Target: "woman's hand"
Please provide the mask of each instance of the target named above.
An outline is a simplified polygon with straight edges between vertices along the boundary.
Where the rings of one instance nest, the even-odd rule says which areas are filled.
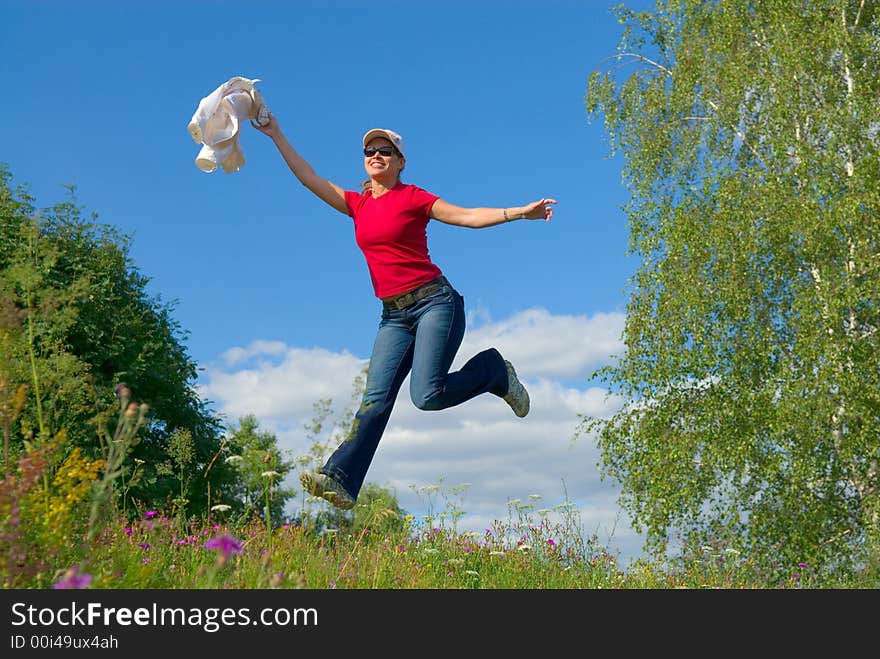
[[[553,213],[552,205],[558,203],[553,199],[542,198],[542,199],[522,207],[522,215],[523,219],[528,219],[532,220],[543,219],[548,222],[552,217]]]
[[[259,131],[274,139],[282,132],[278,123],[271,111],[267,114],[269,119],[265,125],[261,125],[253,119],[249,120],[252,126]]]

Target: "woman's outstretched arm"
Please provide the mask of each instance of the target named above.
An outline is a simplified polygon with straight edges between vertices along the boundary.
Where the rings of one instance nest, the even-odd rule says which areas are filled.
[[[512,221],[522,219],[536,220],[541,219],[548,221],[553,217],[553,205],[557,203],[555,199],[543,198],[524,206],[501,208],[468,208],[456,206],[439,199],[433,204],[430,215],[434,219],[448,224],[472,228],[485,228]]]
[[[337,185],[317,175],[311,166],[290,144],[281,129],[275,117],[270,112],[268,124],[260,125],[252,120],[251,125],[258,130],[271,138],[290,169],[301,183],[323,201],[342,213],[348,214],[348,209],[345,202],[344,190]]]

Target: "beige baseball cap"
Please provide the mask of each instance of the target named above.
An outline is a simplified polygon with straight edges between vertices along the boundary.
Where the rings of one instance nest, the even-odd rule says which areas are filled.
[[[405,157],[403,138],[397,133],[389,129],[379,128],[375,128],[368,131],[363,138],[363,142],[364,148],[373,139],[377,137],[383,137],[389,140],[401,154]]]

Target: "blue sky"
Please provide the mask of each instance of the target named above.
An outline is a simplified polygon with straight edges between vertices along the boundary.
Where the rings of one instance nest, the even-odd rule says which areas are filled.
[[[253,412],[293,456],[308,447],[303,427],[319,397],[347,404],[353,378],[368,358],[380,313],[364,260],[353,239],[351,221],[311,195],[289,172],[270,140],[247,125],[239,137],[247,162],[238,173],[204,173],[193,164],[199,149],[186,128],[201,99],[232,76],[253,77],[291,143],[321,175],[348,189],[357,189],[364,175],[360,138],[369,127],[389,127],[403,134],[408,152],[405,179],[461,206],[515,206],[546,196],[558,200],[551,223],[524,221],[477,231],[431,222],[428,231],[431,256],[467,300],[468,332],[454,367],[492,344],[512,360],[532,394],[533,412],[517,420],[504,403],[488,395],[435,414],[414,409],[405,385],[367,479],[395,488],[404,507],[418,514],[431,506],[420,493],[433,484],[466,485],[464,525],[479,530],[531,501],[549,509],[567,496],[582,513],[584,527],[627,557],[637,553],[637,538],[614,502],[614,484],[599,480],[594,442],[586,436],[571,443],[579,413],[609,414],[619,405],[587,377],[620,350],[626,283],[635,266],[626,256],[627,233],[620,159],[610,159],[601,121],[588,122],[584,104],[586,78],[615,50],[621,29],[606,2],[549,0],[489,2],[163,2],[0,0],[0,67],[9,87],[0,114],[4,127],[0,157],[43,207],[66,199],[65,184],[75,184],[79,204],[132,238],[131,260],[150,280],[149,291],[172,303],[190,354],[200,366],[199,388],[229,422]]]

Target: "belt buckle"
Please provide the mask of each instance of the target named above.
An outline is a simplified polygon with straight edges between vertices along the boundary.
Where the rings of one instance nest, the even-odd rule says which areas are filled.
[[[407,293],[402,296],[395,301],[395,306],[399,309],[403,309],[411,305],[415,301],[413,293]]]

